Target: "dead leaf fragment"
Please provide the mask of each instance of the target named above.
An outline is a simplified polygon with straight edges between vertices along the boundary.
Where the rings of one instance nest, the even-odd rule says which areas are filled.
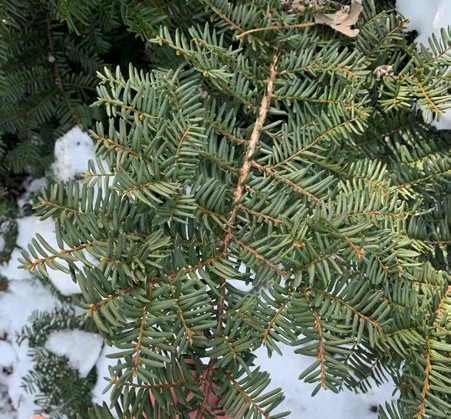
[[[339,10],[332,14],[315,14],[314,17],[316,23],[320,24],[324,24],[329,26],[335,30],[347,36],[351,37],[355,37],[359,34],[359,29],[351,29],[351,26],[357,22],[359,16],[363,9],[362,5],[354,0],[350,6],[344,6]]]
[[[394,75],[394,67],[391,65],[380,65],[382,66],[378,66],[373,72],[377,79],[379,79],[383,77],[393,77]]]

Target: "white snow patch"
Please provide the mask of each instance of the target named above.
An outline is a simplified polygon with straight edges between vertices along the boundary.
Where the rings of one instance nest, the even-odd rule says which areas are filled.
[[[407,27],[411,30],[419,31],[416,41],[428,47],[429,43],[428,39],[432,34],[436,35],[439,40],[441,36],[440,33],[441,28],[445,28],[451,24],[451,0],[397,0],[397,7],[400,13],[411,20]],[[442,112],[439,119],[432,121],[432,125],[439,129],[451,129],[451,110],[447,110]]]
[[[12,368],[10,375],[0,377],[0,384],[4,383],[8,388],[8,395],[11,399],[12,405],[16,410],[17,419],[28,419],[38,407],[33,403],[33,396],[27,393],[21,386],[23,378],[33,366],[32,362],[27,353],[29,349],[25,341],[20,347],[15,341],[16,335],[28,321],[31,314],[35,311],[49,311],[53,309],[56,302],[53,296],[39,282],[31,280],[26,281],[9,279],[7,292],[0,292],[0,335],[8,338],[10,347],[6,349],[4,347],[0,348],[0,365],[8,364]],[[12,414],[7,419],[12,419],[16,416]]]
[[[103,339],[99,335],[80,330],[68,330],[66,331],[55,331],[50,334],[45,344],[45,348],[49,351],[59,356],[66,356],[73,368],[78,369],[82,377],[86,377],[98,360],[103,343]]]
[[[84,132],[77,126],[56,141],[55,146],[55,161],[52,165],[52,169],[56,178],[61,181],[67,181],[78,174],[85,172],[88,168],[88,161],[95,159],[94,147],[94,143],[87,133]]]
[[[36,179],[30,181],[30,178],[25,181],[22,186],[24,186],[26,189],[25,193],[20,197],[17,201],[19,208],[21,208],[27,203],[30,201],[30,195],[38,191],[42,188],[47,186],[47,179],[44,177]]]
[[[315,419],[345,418],[350,419],[376,419],[377,415],[371,408],[392,399],[392,393],[395,388],[394,383],[391,381],[379,387],[374,387],[365,394],[356,394],[345,388],[338,395],[329,390],[321,390],[312,398],[311,393],[317,384],[308,384],[298,379],[299,374],[313,363],[316,359],[294,353],[294,348],[279,343],[283,356],[273,352],[271,359],[267,356],[267,349],[262,347],[255,351],[257,359],[253,362],[264,370],[270,373],[271,379],[270,389],[281,387],[286,397],[276,411],[291,411],[290,418]]]
[[[11,343],[5,340],[0,340],[0,352],[1,356],[0,361],[0,366],[5,367],[11,366],[15,362],[17,362],[17,359],[16,354],[13,348]]]
[[[18,268],[17,259],[21,257],[22,249],[26,250],[32,238],[39,234],[44,238],[46,242],[56,250],[60,249],[56,241],[54,220],[49,219],[41,221],[36,217],[30,216],[17,219],[18,232],[17,243],[17,247],[12,253],[10,260],[8,264],[0,267],[0,273],[7,278],[24,279],[29,279],[32,277],[31,273]],[[65,296],[80,293],[79,286],[73,282],[71,276],[61,271],[57,271],[48,269],[49,278],[57,289]],[[66,261],[58,260],[60,264],[67,266]]]
[[[116,348],[106,345],[105,344],[96,364],[97,378],[96,384],[92,390],[93,402],[101,404],[104,402],[108,404],[110,403],[110,390],[104,394],[102,394],[109,381],[111,378],[108,366],[113,364],[113,360],[105,357],[112,353],[117,352]]]

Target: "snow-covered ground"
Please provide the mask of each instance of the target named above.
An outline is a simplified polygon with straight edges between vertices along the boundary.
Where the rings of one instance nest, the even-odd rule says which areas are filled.
[[[17,268],[17,259],[35,234],[39,233],[51,244],[55,243],[54,225],[51,220],[40,221],[34,216],[18,218],[19,235],[16,249],[9,264],[0,266],[0,274],[8,279],[8,289],[0,294],[0,419],[29,419],[36,407],[33,402],[33,396],[27,394],[21,386],[22,378],[32,367],[25,342],[20,347],[16,342],[16,335],[28,321],[29,317],[35,310],[44,311],[52,310],[56,304],[55,297],[27,272]],[[275,354],[269,360],[264,349],[257,351],[257,362],[271,374],[273,387],[283,387],[286,397],[281,410],[291,410],[293,418],[308,419],[336,418],[341,419],[373,419],[377,416],[372,408],[390,399],[394,386],[391,381],[378,388],[374,387],[366,394],[357,395],[347,390],[337,395],[330,392],[321,392],[312,399],[311,394],[313,387],[298,380],[298,376],[312,361],[294,354],[291,348],[283,347],[283,357]],[[107,396],[101,394],[105,384],[103,377],[108,376],[108,361],[105,357],[110,349],[102,346],[102,341],[99,336],[79,331],[52,332],[45,346],[48,350],[68,357],[72,365],[80,370],[82,377],[95,365],[99,379],[93,393],[94,401],[106,400]],[[92,141],[79,128],[75,128],[57,142],[55,152],[56,160],[52,167],[53,174],[57,179],[65,180],[87,169],[87,160],[94,157]],[[451,23],[451,0],[398,0],[399,11],[411,19],[411,28],[419,32],[419,40],[424,43],[430,34]],[[52,271],[51,279],[56,288],[64,295],[76,294],[78,289],[67,274]],[[451,129],[451,112],[447,112],[438,124],[441,129]],[[28,194],[38,189],[45,184],[45,179],[36,179],[28,187]],[[22,206],[27,202],[27,194],[21,201]],[[88,347],[89,353],[82,349]],[[0,235],[0,247],[3,239]]]

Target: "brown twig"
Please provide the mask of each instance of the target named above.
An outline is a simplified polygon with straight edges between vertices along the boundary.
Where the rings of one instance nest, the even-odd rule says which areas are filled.
[[[302,23],[291,25],[276,25],[267,27],[259,28],[255,28],[244,32],[236,36],[236,39],[239,40],[245,36],[246,36],[253,33],[272,30],[290,29],[294,28],[296,29],[314,26],[318,24],[314,22],[308,22],[306,23]]]

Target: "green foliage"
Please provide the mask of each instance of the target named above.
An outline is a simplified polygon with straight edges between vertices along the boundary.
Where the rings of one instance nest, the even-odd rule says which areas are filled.
[[[41,196],[37,214],[55,219],[58,250],[36,237],[23,257],[22,266],[45,278],[52,269],[68,271],[81,287],[81,304],[107,342],[117,348],[110,371],[111,411],[121,417],[187,417],[190,412],[200,417],[214,417],[223,413],[242,418],[283,417],[275,410],[284,397],[280,390],[268,391],[270,376],[255,368],[253,351],[264,345],[269,352],[280,351],[279,343],[291,344],[301,356],[311,356],[312,364],[299,378],[316,385],[314,393],[323,388],[338,392],[346,386],[360,392],[392,375],[399,389],[399,402],[380,414],[395,417],[449,417],[450,290],[448,276],[450,161],[448,153],[449,135],[431,128],[416,111],[420,104],[426,114],[437,118],[450,101],[448,71],[451,33],[444,31],[441,40],[431,40],[432,51],[417,50],[406,40],[405,21],[383,2],[366,1],[358,23],[359,37],[347,38],[327,26],[315,24],[312,14],[285,13],[277,0],[230,2],[222,0],[140,2],[120,1],[121,15],[130,29],[147,42],[155,68],[148,73],[131,66],[126,77],[120,69],[101,72],[96,104],[107,112],[108,122],[99,122],[93,132],[98,160],[92,163],[83,181],[51,185]],[[79,32],[85,22],[67,0],[64,18]],[[111,418],[108,406],[94,408],[92,417]],[[393,73],[377,77],[379,66],[393,66]],[[250,292],[240,291],[239,283],[253,286]],[[219,404],[211,406],[210,393],[215,393]]]
[[[23,173],[41,177],[52,161],[54,140],[76,125],[88,129],[99,116],[89,105],[95,98],[96,72],[106,65],[113,65],[135,61],[138,65],[145,57],[138,58],[139,45],[132,36],[123,31],[118,8],[110,6],[105,1],[89,2],[98,8],[69,7],[69,3],[64,1],[22,0],[4,0],[0,12],[0,96],[3,111],[0,120],[0,155],[1,186],[14,187],[21,181],[14,176]],[[83,21],[76,32],[70,30],[74,17],[68,20],[69,25],[63,20],[71,11],[77,17],[84,16]],[[113,55],[113,46],[124,44],[135,53]]]
[[[34,367],[25,377],[23,385],[26,391],[35,394],[35,403],[39,408],[39,413],[55,418],[72,418],[79,414],[87,418],[88,408],[92,405],[91,396],[91,391],[95,384],[97,376],[93,368],[86,377],[81,377],[79,371],[71,365],[66,357],[58,356],[44,347],[50,333],[60,330],[92,330],[92,324],[89,320],[77,318],[74,309],[66,305],[65,309],[60,307],[50,312],[42,313],[35,313],[31,320],[30,326],[25,326],[18,338],[19,342],[27,341]]]
[[[17,235],[17,224],[14,218],[16,214],[14,203],[8,197],[7,191],[3,188],[0,187],[0,243],[1,241],[0,250],[0,265],[8,260],[12,251],[14,248]]]

